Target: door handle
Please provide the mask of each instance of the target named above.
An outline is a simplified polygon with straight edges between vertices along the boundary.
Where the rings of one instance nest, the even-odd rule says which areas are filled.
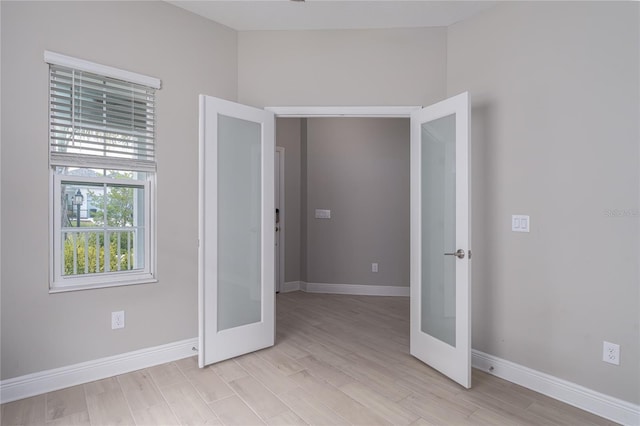
[[[465,252],[463,249],[459,249],[454,253],[444,253],[444,255],[449,255],[458,257],[459,259],[463,259],[465,256]]]

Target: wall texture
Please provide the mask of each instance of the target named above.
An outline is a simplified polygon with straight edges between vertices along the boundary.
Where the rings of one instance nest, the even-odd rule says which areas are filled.
[[[507,3],[467,21],[453,25],[448,31],[447,91],[450,96],[468,89],[472,95],[473,199],[473,348],[637,404],[640,400],[639,261],[640,204],[639,125],[640,85],[639,4],[630,2],[534,2]],[[613,366],[602,362],[602,340],[621,344],[621,366]],[[531,214],[531,232],[527,234],[510,232],[511,214]]]
[[[416,29],[323,31],[241,31],[238,36],[239,49],[238,54],[238,98],[240,102],[258,106],[319,105],[414,105],[429,104],[443,98],[445,94],[446,28],[421,28]]]
[[[407,286],[409,282],[409,119],[333,118],[307,118],[307,269],[306,282],[318,283],[357,284],[398,286]],[[315,219],[315,209],[331,209],[331,219]],[[379,273],[371,273],[371,262],[379,262]]]
[[[19,2],[1,1],[2,123],[1,189],[2,199],[1,379],[8,378],[194,337],[197,333],[197,216],[198,94],[202,93],[235,100],[237,87],[236,32],[162,2]],[[49,248],[48,239],[49,195],[48,146],[48,68],[43,59],[44,49],[160,78],[164,87],[157,93],[157,232],[157,284],[152,284],[55,294],[48,294]],[[126,311],[126,329],[110,330],[110,313],[116,310]],[[105,31],[97,31],[97,22]]]

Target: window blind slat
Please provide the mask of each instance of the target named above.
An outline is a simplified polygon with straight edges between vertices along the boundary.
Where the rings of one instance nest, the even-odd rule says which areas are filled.
[[[109,154],[102,157],[106,158],[116,158],[125,160],[131,155],[130,151],[112,149],[106,152],[105,152],[98,148],[94,148],[85,146],[80,149],[75,147],[64,146],[67,151],[57,152],[61,154],[80,155],[89,155],[98,158],[97,156],[92,153],[96,153]],[[137,152],[136,156],[138,160],[146,160],[153,161],[153,151],[149,151],[148,153],[142,152]]]
[[[56,65],[50,65],[50,162],[52,166],[67,166],[112,168],[125,170],[155,171],[155,90],[147,86]]]
[[[154,147],[153,144],[145,143],[135,144],[137,145],[120,143],[116,140],[113,144],[106,145],[100,140],[79,140],[81,139],[72,140],[67,137],[61,137],[53,134],[51,142],[52,146],[75,148],[81,149],[83,147],[93,147],[105,151],[113,149],[119,149],[117,150],[125,149],[135,151],[153,151]]]
[[[68,119],[83,120],[87,121],[92,120],[102,122],[106,121],[111,117],[118,118],[120,121],[128,124],[132,123],[144,123],[147,125],[153,125],[154,120],[148,118],[148,114],[144,115],[136,113],[126,113],[115,111],[104,111],[85,109],[82,113],[78,114],[76,110],[72,110],[69,105],[56,104],[51,108],[51,112],[54,113],[61,118],[67,117]]]
[[[75,132],[66,128],[55,127],[51,129],[51,138],[64,139],[70,141],[84,141],[91,140],[91,138],[100,140],[104,138],[108,138],[114,140],[124,143],[129,141],[125,141],[121,138],[109,136],[108,134],[93,132],[95,133],[90,133],[79,131],[84,129],[76,127]],[[135,144],[131,145],[153,145],[153,138],[154,137],[142,134],[130,134],[131,138],[135,138]]]
[[[133,170],[152,173],[156,171],[156,165],[155,161],[135,160],[124,159],[113,157],[97,157],[93,155],[72,154],[57,152],[51,152],[50,159],[51,166],[90,168],[97,168],[115,170]]]
[[[52,146],[61,148],[56,151],[64,152],[70,150],[75,150],[92,149],[92,150],[108,152],[115,151],[136,153],[139,155],[144,155],[144,153],[152,153],[154,149],[153,145],[139,145],[134,147],[129,145],[115,145],[105,148],[105,144],[101,143],[88,141],[83,141],[79,143],[75,141],[70,145],[68,139],[54,137],[51,143]]]
[[[79,107],[74,109],[75,118],[83,121],[108,122],[112,120],[118,120],[127,123],[141,123],[143,124],[150,121],[146,118],[148,114],[143,115],[130,112],[123,112],[114,109],[108,108],[106,110],[102,110],[88,107],[90,108],[83,108],[82,111],[78,111]]]

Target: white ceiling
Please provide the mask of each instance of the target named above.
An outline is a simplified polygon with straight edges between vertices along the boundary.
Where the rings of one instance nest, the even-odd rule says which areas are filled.
[[[441,1],[417,0],[410,1],[390,0],[379,0],[375,1],[363,0],[350,1],[320,0],[295,1],[283,0],[261,0],[257,1],[237,0],[220,1],[214,0],[176,0],[167,2],[232,28],[239,31],[258,30],[311,30],[334,29],[369,29],[402,28],[436,26],[447,26],[470,17],[497,4],[497,1],[457,1],[453,0]]]

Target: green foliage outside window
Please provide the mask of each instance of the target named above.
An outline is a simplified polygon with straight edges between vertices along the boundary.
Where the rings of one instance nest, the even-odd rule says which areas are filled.
[[[101,232],[90,232],[82,233],[68,232],[64,242],[64,275],[69,275],[102,272],[105,272],[105,253],[104,234]],[[132,232],[122,232],[120,238],[120,250],[118,255],[118,238],[116,233],[111,233],[109,237],[108,254],[109,252],[109,271],[128,270],[133,259],[134,251],[133,246],[134,238]],[[74,274],[74,251],[77,251],[75,258],[77,265],[76,271]],[[85,269],[85,261],[89,261],[88,262]],[[96,266],[96,256],[98,261]],[[85,241],[88,237],[88,243]]]

